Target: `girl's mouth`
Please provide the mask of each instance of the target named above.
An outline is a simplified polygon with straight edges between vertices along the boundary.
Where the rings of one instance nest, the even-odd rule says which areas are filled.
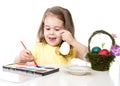
[[[56,38],[51,38],[50,36],[49,40],[52,42],[55,42],[56,40]]]

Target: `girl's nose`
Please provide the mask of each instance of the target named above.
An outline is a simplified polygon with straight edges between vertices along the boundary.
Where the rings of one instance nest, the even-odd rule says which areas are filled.
[[[50,34],[54,34],[54,30],[50,30]]]

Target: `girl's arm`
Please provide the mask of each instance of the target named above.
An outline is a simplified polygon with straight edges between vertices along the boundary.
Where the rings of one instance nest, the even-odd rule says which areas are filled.
[[[88,51],[88,48],[86,46],[74,39],[73,40],[71,43],[71,44],[77,51],[77,57],[84,60],[85,56]]]
[[[65,41],[74,47],[77,51],[77,57],[81,59],[84,59],[85,55],[88,51],[88,48],[86,46],[79,42],[74,38],[73,38],[72,34],[68,31],[66,30],[62,30],[61,32],[63,41]]]

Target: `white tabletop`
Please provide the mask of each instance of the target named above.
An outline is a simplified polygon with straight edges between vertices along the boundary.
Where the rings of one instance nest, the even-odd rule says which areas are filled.
[[[30,76],[24,75],[13,73],[8,74],[8,71],[7,73],[2,71],[1,69],[0,78],[2,74],[4,75],[4,79],[2,78],[1,77],[0,82],[1,86],[115,86],[110,76],[109,71],[105,71],[101,72],[102,71],[96,71],[92,70],[91,74],[84,75],[82,76],[74,75],[64,72],[60,67],[60,71],[49,75],[44,76],[28,75]],[[8,80],[5,78],[11,78],[11,81],[10,79]],[[18,80],[22,79],[21,80],[21,81]]]

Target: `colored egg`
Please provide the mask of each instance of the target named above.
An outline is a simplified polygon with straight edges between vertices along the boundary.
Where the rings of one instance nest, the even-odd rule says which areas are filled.
[[[96,46],[92,48],[92,53],[97,53],[102,49],[100,47]]]
[[[99,51],[98,54],[101,55],[109,55],[109,51],[107,49],[103,49]]]

